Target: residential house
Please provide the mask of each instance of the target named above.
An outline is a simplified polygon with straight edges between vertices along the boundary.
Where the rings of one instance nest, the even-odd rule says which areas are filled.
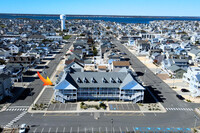
[[[9,57],[9,59],[8,64],[12,64],[13,65],[18,64],[22,65],[24,69],[23,68],[23,72],[25,72],[30,68],[35,66],[36,61],[35,57],[31,56],[13,56]]]
[[[7,47],[10,49],[10,53],[13,54],[18,54],[20,49],[20,48],[13,44],[11,44]]]
[[[114,61],[112,62],[111,71],[116,72],[120,70],[122,68],[124,68],[129,69],[130,65],[129,61]]]
[[[200,62],[200,50],[198,49],[190,49],[192,50],[188,51],[188,56],[189,54],[190,58],[192,61],[193,62],[197,64],[199,64]]]
[[[147,55],[149,50],[150,50],[150,43],[148,41],[142,40],[136,40],[135,43],[136,49],[138,54],[141,55],[139,54],[143,55]]]
[[[182,68],[176,65],[173,65],[167,68],[168,74],[174,78],[178,78],[178,79],[182,78],[184,73],[187,73],[185,72],[187,71]]]
[[[4,97],[9,96],[13,97],[11,96],[13,96],[11,92],[10,91],[12,90],[12,86],[13,84],[10,76],[6,74],[2,73],[1,75],[0,73],[0,102]]]
[[[184,69],[185,70],[187,70],[188,66],[189,66],[188,61],[187,59],[165,59],[167,60],[163,60],[162,63],[162,68],[165,70],[167,70],[167,68],[173,65],[179,66],[180,67]]]
[[[164,57],[161,53],[153,53],[150,58],[151,61],[157,64],[159,64],[163,61]]]
[[[183,42],[180,44],[181,48],[182,48],[188,51],[191,50],[191,45],[193,45],[189,42]]]
[[[9,51],[2,48],[0,48],[0,57],[1,59],[5,59],[10,56],[10,52]]]

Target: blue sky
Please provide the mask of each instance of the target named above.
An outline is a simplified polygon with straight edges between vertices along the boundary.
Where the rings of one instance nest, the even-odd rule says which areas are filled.
[[[22,13],[45,14],[83,14],[94,15],[130,15],[157,16],[200,16],[200,0],[0,0],[1,1],[0,8],[0,13]]]

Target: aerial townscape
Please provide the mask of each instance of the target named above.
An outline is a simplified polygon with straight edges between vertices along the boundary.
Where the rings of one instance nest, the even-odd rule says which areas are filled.
[[[148,16],[140,17],[129,16],[79,15],[55,14],[57,15],[40,14],[10,14],[2,13],[0,16],[0,132],[5,133],[97,133],[196,133],[200,132],[200,17],[153,17]],[[131,23],[131,20],[136,21]]]

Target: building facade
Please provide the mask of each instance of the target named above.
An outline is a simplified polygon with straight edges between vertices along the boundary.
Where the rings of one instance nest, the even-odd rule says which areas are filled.
[[[55,100],[59,101],[63,103],[68,102],[66,101],[89,100],[116,100],[131,101],[135,103],[143,100],[144,98],[144,92],[145,88],[140,85],[134,78],[131,73],[132,72],[74,72],[66,71],[62,76],[58,84],[54,87],[55,91]]]
[[[191,96],[195,97],[200,96],[200,68],[198,67],[189,67],[186,74],[185,72],[183,75],[183,80],[187,82],[189,84],[189,88],[191,93]]]

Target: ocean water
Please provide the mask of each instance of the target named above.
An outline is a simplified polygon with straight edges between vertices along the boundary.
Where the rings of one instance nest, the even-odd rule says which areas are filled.
[[[124,17],[88,17],[80,16],[82,17],[70,16],[66,16],[66,20],[75,19],[80,19],[97,20],[101,20],[113,22],[126,23],[149,23],[150,21],[159,20],[178,20],[185,21],[183,20],[188,21],[200,21],[200,17],[196,18],[192,17],[194,18],[180,17],[169,17],[163,18],[153,17],[145,18],[147,17],[142,18],[144,17],[137,18],[139,17],[128,17],[130,18]],[[0,14],[0,18],[6,18],[11,19],[18,18],[22,18],[39,19],[43,19],[47,20],[48,19],[59,19],[59,16],[48,16],[40,15],[42,16],[26,15],[20,15],[4,14]]]

